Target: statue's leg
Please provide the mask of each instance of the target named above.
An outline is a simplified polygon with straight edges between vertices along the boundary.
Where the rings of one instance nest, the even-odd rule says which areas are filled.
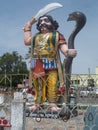
[[[40,104],[41,104],[45,101],[46,95],[46,84],[45,77],[41,77],[39,78],[33,78],[33,84],[35,93],[34,98],[34,105],[30,107],[30,110],[36,110],[39,106],[40,108]]]
[[[34,78],[33,77],[33,82],[35,94],[34,97],[34,102],[36,102],[38,98],[38,80]]]
[[[50,70],[48,71],[47,84],[47,98],[50,104],[51,103],[56,103],[57,95],[57,81],[58,83],[57,79],[58,80],[57,76],[58,78],[57,71],[58,70]]]
[[[41,103],[44,103],[46,98],[46,76],[45,76],[41,78],[42,82],[41,93],[42,91],[41,98]]]
[[[37,105],[38,95],[38,80],[34,78],[32,80],[33,88],[35,92],[34,99],[34,105],[29,107],[28,109],[31,110],[29,111],[36,110],[37,109]]]
[[[58,94],[57,96],[57,92],[58,78],[58,71],[56,70],[50,70],[48,71],[47,84],[47,97],[48,101],[50,104],[49,109],[53,111],[57,111],[61,110],[56,104],[57,98]]]
[[[34,77],[33,81],[35,93],[34,100],[36,104],[41,104],[45,101],[46,93],[46,82],[45,77],[46,76],[35,79]]]

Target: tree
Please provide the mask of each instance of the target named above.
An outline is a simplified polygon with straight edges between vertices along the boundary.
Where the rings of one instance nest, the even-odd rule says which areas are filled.
[[[9,74],[15,74],[19,73],[24,74],[28,74],[28,72],[27,65],[25,61],[23,61],[23,57],[16,52],[15,50],[14,52],[10,53],[6,52],[8,53],[3,54],[0,58],[0,74],[6,74],[4,73]],[[16,76],[14,80],[13,79],[13,84],[16,84],[16,81],[19,82],[21,81],[21,79],[18,75],[17,79]]]

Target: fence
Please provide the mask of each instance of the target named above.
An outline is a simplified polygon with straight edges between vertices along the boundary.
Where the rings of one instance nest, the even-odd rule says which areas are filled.
[[[7,117],[7,121],[9,121],[7,125],[12,126],[10,127],[0,128],[2,130],[43,130],[45,129],[50,130],[98,130],[98,124],[97,126],[98,118],[98,95],[94,89],[98,90],[97,89],[98,85],[98,76],[96,75],[72,75],[70,82],[72,87],[74,87],[76,94],[77,103],[75,107],[77,108],[78,114],[77,116],[73,116],[72,110],[70,110],[71,116],[70,114],[70,118],[66,121],[63,121],[62,118],[42,118],[40,122],[37,122],[35,117],[29,116],[31,117],[26,117],[25,108],[26,110],[27,105],[21,94],[19,92],[15,99],[12,97],[16,96],[12,94],[14,93],[6,93],[6,94],[1,92],[1,95],[2,93],[4,97],[0,96],[0,117],[2,117]],[[4,113],[6,113],[6,115],[4,116]],[[84,89],[86,88],[87,90]],[[17,97],[19,96],[20,98]]]

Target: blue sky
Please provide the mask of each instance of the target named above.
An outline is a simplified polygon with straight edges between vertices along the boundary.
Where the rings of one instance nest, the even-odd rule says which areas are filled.
[[[32,18],[37,12],[38,10],[42,8],[46,5],[53,2],[58,2],[64,6],[49,13],[49,15],[53,16],[54,19],[58,21],[59,25],[60,26],[58,30],[64,35],[67,41],[73,29],[74,29],[75,23],[74,21],[70,22],[71,21],[67,22],[68,15],[73,12],[75,11],[79,11],[83,12],[86,16],[87,17],[87,21],[85,26],[78,34],[75,39],[75,47],[78,53],[77,57],[73,60],[72,72],[76,74],[87,74],[88,72],[88,68],[90,68],[90,73],[95,73],[95,67],[98,66],[98,35],[98,5],[98,0],[55,0],[27,0],[0,0],[0,55],[1,57],[4,53],[9,52],[16,51],[24,57],[27,53],[28,51],[28,47],[24,45],[23,36],[23,31],[22,29],[26,22]],[[36,31],[37,32],[35,24],[32,28],[32,32],[34,35]],[[64,56],[61,56],[62,60],[63,60]]]

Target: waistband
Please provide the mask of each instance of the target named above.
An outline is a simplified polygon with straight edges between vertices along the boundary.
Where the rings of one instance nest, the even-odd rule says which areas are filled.
[[[33,54],[32,59],[47,59],[52,60],[56,59],[56,57],[52,55],[34,55]]]

